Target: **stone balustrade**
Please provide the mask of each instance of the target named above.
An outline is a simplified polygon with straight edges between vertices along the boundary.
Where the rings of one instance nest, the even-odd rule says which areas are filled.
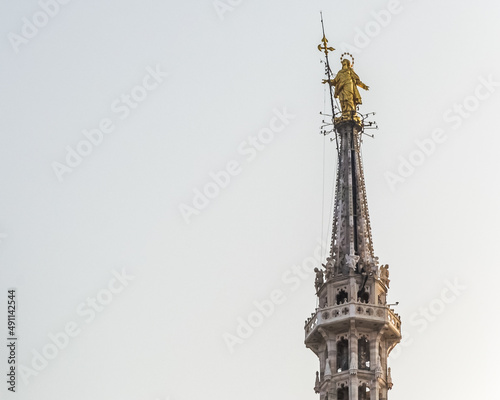
[[[328,324],[335,320],[341,320],[354,317],[359,318],[368,318],[372,320],[376,320],[382,322],[388,321],[397,332],[401,333],[401,321],[398,315],[386,305],[377,305],[358,302],[346,302],[342,304],[317,309],[306,322],[305,327],[306,336],[307,338],[317,325],[318,326]]]

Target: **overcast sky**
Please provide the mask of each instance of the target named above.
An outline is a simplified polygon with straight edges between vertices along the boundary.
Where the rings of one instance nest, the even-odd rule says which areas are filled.
[[[498,236],[498,112],[500,105],[500,5],[497,1],[429,0],[352,1],[238,0],[170,1],[134,0],[26,0],[0,2],[0,110],[0,321],[3,343],[7,343],[7,289],[16,288],[16,395],[8,392],[5,374],[0,398],[96,400],[271,399],[318,399],[313,390],[318,358],[304,346],[303,324],[316,305],[311,267],[324,259],[331,221],[332,186],[336,164],[334,144],[320,134],[321,111],[328,111],[322,57],[317,47],[321,39],[321,9],[330,46],[337,48],[330,60],[334,73],[341,67],[339,58],[344,50],[353,54],[355,71],[371,90],[362,92],[364,113],[374,112],[380,130],[363,142],[363,158],[375,253],[383,264],[390,264],[390,301],[402,317],[404,339],[391,356],[394,400],[493,398],[499,352],[495,344],[500,330],[495,322]],[[8,373],[8,347],[0,347],[0,372]]]

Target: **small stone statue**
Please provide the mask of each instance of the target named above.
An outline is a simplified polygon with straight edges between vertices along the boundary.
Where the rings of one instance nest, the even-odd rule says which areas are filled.
[[[346,254],[345,256],[348,267],[354,271],[355,271],[357,263],[359,259],[359,256],[354,255],[350,255]]]
[[[327,281],[333,277],[334,275],[334,259],[331,257],[327,257],[326,262],[327,260],[327,263],[322,265],[325,269],[325,280]]]
[[[316,290],[320,290],[318,289],[323,285],[324,281],[323,271],[317,268],[314,268],[314,272],[316,273],[315,284],[315,285]]]
[[[389,267],[386,263],[386,265],[380,267],[380,278],[383,283],[388,287],[389,287],[390,280],[389,279]]]

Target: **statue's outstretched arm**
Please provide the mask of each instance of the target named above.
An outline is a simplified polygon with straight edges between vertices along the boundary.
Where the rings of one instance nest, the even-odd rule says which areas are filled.
[[[369,86],[368,86],[362,82],[360,81],[358,81],[357,86],[358,86],[366,90],[369,90]]]

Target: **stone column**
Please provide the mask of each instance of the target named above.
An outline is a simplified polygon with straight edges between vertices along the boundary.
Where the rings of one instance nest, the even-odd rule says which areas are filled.
[[[378,341],[375,335],[373,334],[369,336],[370,344],[370,369],[371,371],[375,371],[377,366],[377,362],[378,358],[377,359],[378,353]]]
[[[357,375],[358,367],[358,344],[357,331],[355,325],[355,321],[351,320],[350,334],[349,341],[349,356],[350,354],[349,367],[350,377],[349,398],[357,400],[358,398],[358,392],[359,380]]]
[[[326,360],[325,356],[326,342],[325,345],[320,346],[319,349],[318,355],[320,366],[320,380],[322,383],[324,376],[325,366]]]
[[[349,278],[349,282],[350,300],[352,302],[356,302],[358,301],[357,296],[357,285],[356,280],[354,276],[352,276]],[[349,270],[352,271],[352,269]]]
[[[357,371],[358,367],[358,342],[357,331],[356,329],[354,320],[351,320],[351,324],[349,342],[349,357],[350,355],[349,364],[349,368],[353,367],[353,365]]]
[[[357,375],[351,375],[349,391],[349,399],[353,400],[357,400],[358,398],[358,392],[359,380]]]
[[[376,379],[372,380],[370,387],[370,400],[380,400],[379,397],[379,388],[378,379],[374,378]]]
[[[379,400],[387,400],[387,387],[386,389],[385,385],[379,385],[379,390],[381,393],[380,397],[379,395]]]
[[[336,340],[335,338],[331,338],[327,340],[328,352],[328,357],[330,361],[330,368],[331,366],[332,375],[335,375],[337,372],[337,351]]]

